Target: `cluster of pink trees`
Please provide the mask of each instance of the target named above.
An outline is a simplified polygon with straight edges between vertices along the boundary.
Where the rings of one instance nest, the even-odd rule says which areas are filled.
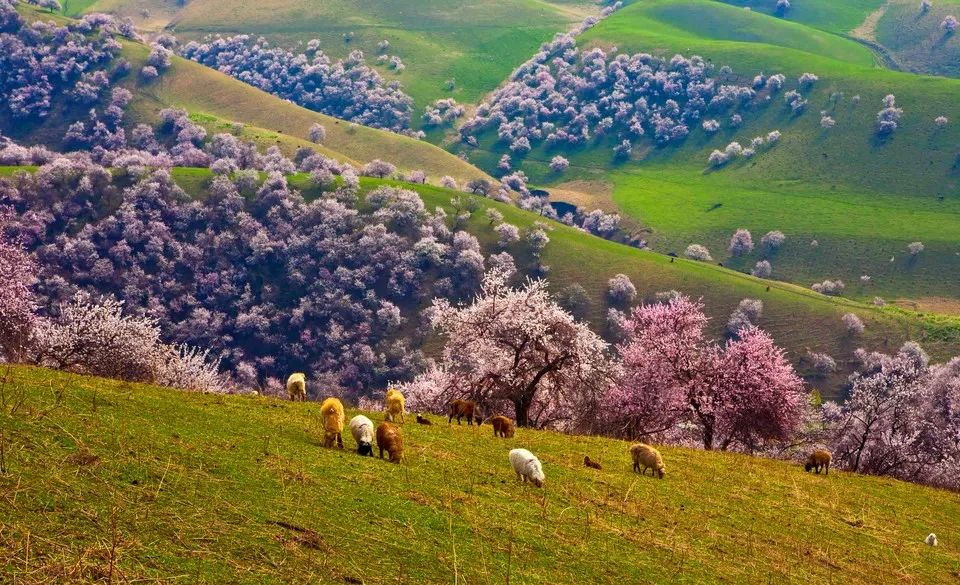
[[[376,71],[365,64],[362,51],[352,51],[346,59],[335,61],[319,50],[319,41],[313,40],[308,43],[306,52],[297,54],[291,51],[273,47],[263,38],[254,39],[246,34],[224,38],[218,37],[200,43],[190,42],[181,49],[181,55],[225,73],[261,89],[310,109],[360,124],[402,132],[409,129],[413,103],[397,82],[386,83]]]
[[[460,128],[461,136],[468,143],[475,143],[477,135],[491,130],[516,154],[522,155],[539,143],[562,147],[583,145],[595,138],[612,137],[618,143],[617,154],[629,156],[633,140],[650,135],[658,145],[683,140],[708,112],[717,115],[730,114],[752,101],[757,92],[749,87],[722,83],[709,75],[713,67],[699,57],[686,58],[678,54],[669,61],[645,54],[610,56],[597,47],[581,53],[572,34],[562,34],[542,46],[538,53],[514,72],[509,83],[497,91],[490,100],[479,107],[474,118]]]
[[[624,324],[627,336],[616,357],[604,342],[557,304],[547,293],[545,281],[532,281],[519,288],[510,288],[502,275],[488,273],[480,295],[470,305],[456,306],[442,300],[433,307],[433,323],[446,341],[441,361],[404,388],[414,408],[441,409],[452,398],[469,397],[492,409],[512,413],[521,425],[546,426],[634,437],[655,437],[666,440],[696,440],[706,448],[761,450],[769,443],[788,439],[796,432],[807,414],[807,398],[800,379],[767,334],[751,326],[738,333],[740,338],[723,345],[706,339],[704,330],[707,320],[700,304],[680,295],[634,309]]]
[[[0,67],[0,111],[17,119],[46,117],[52,109],[54,96],[70,91],[76,101],[96,100],[105,74],[101,72],[119,52],[120,44],[109,34],[96,33],[119,32],[112,18],[94,14],[81,21],[60,27],[53,22],[37,22],[27,25],[16,11],[15,2],[0,0]]]
[[[879,475],[891,475],[908,480],[956,489],[960,488],[960,357],[942,365],[930,366],[928,357],[918,345],[911,342],[892,355],[860,351],[861,369],[850,378],[851,390],[842,404],[825,403],[821,413],[826,427],[826,440],[840,465],[853,471]]]

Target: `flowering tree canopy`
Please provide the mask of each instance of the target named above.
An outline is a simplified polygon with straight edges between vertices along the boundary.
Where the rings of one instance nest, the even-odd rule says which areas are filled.
[[[470,305],[458,306],[442,299],[435,301],[432,310],[432,322],[445,341],[440,370],[460,381],[449,390],[495,408],[511,405],[518,425],[543,427],[574,424],[586,404],[592,404],[608,380],[607,344],[583,324],[578,322],[550,298],[545,280],[533,280],[518,288],[510,288],[502,272],[490,271],[484,278],[480,293]],[[448,394],[449,399],[458,395]]]
[[[681,295],[664,302],[635,308],[626,326],[628,339],[620,348],[623,359],[623,379],[608,395],[606,405],[613,428],[632,437],[662,433],[685,423],[694,425],[705,448],[740,446],[752,450],[769,441],[786,439],[795,431],[802,417],[805,401],[801,382],[784,356],[766,333],[751,326],[740,332],[740,339],[722,346],[705,338],[704,329],[707,323],[702,304]]]

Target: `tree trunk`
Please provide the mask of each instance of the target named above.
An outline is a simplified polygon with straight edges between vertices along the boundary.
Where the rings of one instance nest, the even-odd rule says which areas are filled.
[[[704,446],[705,450],[713,450],[714,442],[714,429],[712,424],[704,421],[703,426],[703,438]]]
[[[531,400],[524,399],[514,399],[513,401],[515,409],[516,421],[516,425],[519,427],[525,427],[529,426],[529,410],[532,404]]]

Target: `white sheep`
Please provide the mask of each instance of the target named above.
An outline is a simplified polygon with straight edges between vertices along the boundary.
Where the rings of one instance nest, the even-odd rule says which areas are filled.
[[[509,452],[509,459],[513,468],[517,475],[517,479],[526,482],[528,479],[538,487],[542,487],[545,481],[545,476],[543,472],[541,463],[538,458],[529,451],[525,449],[514,449]]]
[[[930,546],[935,547],[938,545],[937,537],[933,532],[926,537],[925,542],[926,544]]]
[[[373,453],[372,446],[374,434],[374,427],[372,422],[368,417],[361,415],[357,415],[350,420],[349,425],[350,431],[357,444],[357,451],[361,456],[366,455],[373,457]]]

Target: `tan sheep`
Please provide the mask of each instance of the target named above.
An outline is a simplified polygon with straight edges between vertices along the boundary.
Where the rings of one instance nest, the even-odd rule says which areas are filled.
[[[824,449],[817,449],[811,453],[808,457],[804,467],[806,472],[813,470],[818,474],[824,469],[827,476],[828,474],[832,456],[830,452]]]
[[[500,415],[489,418],[488,421],[493,428],[495,437],[512,438],[515,433],[515,426],[513,420],[507,417]]]
[[[403,443],[400,428],[395,424],[388,422],[383,422],[376,428],[376,440],[381,460],[384,455],[384,451],[388,452],[390,462],[397,463],[401,462],[403,450]]]
[[[307,396],[305,373],[292,373],[287,380],[287,388],[289,399],[292,401],[305,401]]]
[[[480,425],[481,421],[479,410],[475,402],[466,400],[457,399],[451,402],[449,409],[448,424],[452,423],[452,419],[456,418],[459,426],[462,418],[466,418],[469,426],[473,424],[475,418]]]
[[[665,466],[661,455],[658,450],[651,446],[641,443],[632,445],[630,450],[633,462],[633,471],[638,472],[645,475],[646,470],[650,469],[662,479],[665,474]]]
[[[385,405],[386,415],[385,417],[387,421],[395,422],[398,416],[401,422],[405,422],[404,416],[405,410],[405,400],[403,394],[393,388],[389,388],[386,393],[385,398]]]
[[[329,397],[322,402],[321,407],[321,415],[323,423],[324,433],[323,447],[332,447],[335,441],[338,448],[343,448],[342,435],[345,417],[343,405],[337,398]]]
[[[602,466],[598,463],[590,459],[589,455],[585,455],[583,462],[586,467],[598,470],[602,470]]]

